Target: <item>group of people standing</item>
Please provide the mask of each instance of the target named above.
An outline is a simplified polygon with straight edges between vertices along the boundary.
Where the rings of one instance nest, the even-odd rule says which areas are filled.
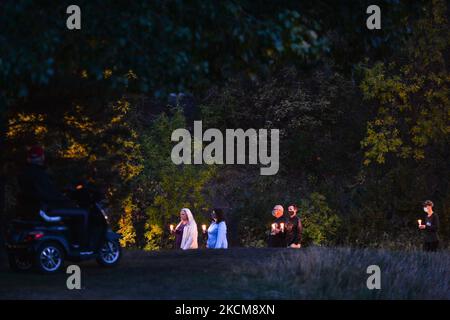
[[[283,205],[276,205],[272,211],[272,215],[275,219],[272,224],[268,240],[268,247],[289,248],[301,248],[303,228],[302,222],[298,214],[298,207],[295,203],[288,206],[288,215],[285,215]],[[191,211],[187,208],[183,208],[180,212],[180,221],[176,227],[171,229],[171,233],[175,235],[175,248],[185,249],[198,249],[198,232],[197,225]],[[206,247],[216,249],[228,249],[227,232],[227,228],[222,209],[214,209],[211,215],[212,221],[208,229],[203,228],[203,235],[207,237]],[[419,218],[418,223],[419,229],[424,232],[424,251],[437,251],[439,244],[439,239],[437,234],[439,226],[439,219],[436,213],[433,212],[433,202],[428,200],[423,203],[423,210],[427,213],[423,223]]]
[[[284,216],[284,209],[282,205],[276,205],[271,213],[275,219],[271,226],[270,236],[268,242],[268,247],[277,247],[300,248],[301,244],[303,228],[301,220],[297,215],[298,209],[297,205],[293,204],[288,207],[288,216]],[[175,238],[175,248],[185,250],[198,248],[198,229],[197,224],[191,210],[187,208],[183,208],[180,212],[180,221],[175,228],[171,224],[170,232]],[[224,217],[223,209],[217,208],[212,211],[211,216],[212,221],[208,228],[205,226],[202,228],[203,236],[206,240],[206,248],[215,249],[228,249],[227,232],[227,226]]]
[[[282,205],[277,205],[272,209],[272,214],[275,219],[272,224],[268,242],[268,247],[294,248],[300,248],[302,239],[303,227],[301,219],[297,216],[298,210],[298,206],[294,204],[288,205],[288,216],[285,216],[284,209]]]
[[[198,227],[191,210],[187,208],[183,208],[180,212],[180,221],[176,227],[171,229],[171,234],[175,235],[175,248],[184,250],[191,249],[198,249]],[[227,228],[224,216],[223,210],[219,208],[212,210],[211,217],[212,221],[208,229],[202,230],[203,234],[207,237],[206,247],[212,249],[228,249],[227,232]]]

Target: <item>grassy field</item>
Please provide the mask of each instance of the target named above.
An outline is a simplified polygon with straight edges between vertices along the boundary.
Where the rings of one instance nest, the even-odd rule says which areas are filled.
[[[411,252],[393,252],[377,250],[365,250],[342,248],[320,248],[312,247],[300,250],[252,249],[239,248],[227,250],[200,250],[185,252],[173,251],[148,252],[136,250],[125,250],[123,259],[118,267],[111,269],[103,269],[97,266],[95,262],[85,262],[80,264],[82,272],[82,290],[67,290],[66,285],[67,274],[63,273],[51,276],[35,274],[16,274],[9,270],[3,256],[0,267],[0,299],[7,299],[450,299],[450,251],[435,253]],[[381,269],[381,290],[368,290],[366,286],[368,276],[366,272],[367,266],[377,264]]]

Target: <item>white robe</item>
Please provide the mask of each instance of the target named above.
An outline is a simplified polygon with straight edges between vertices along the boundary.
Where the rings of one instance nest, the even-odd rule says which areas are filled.
[[[198,247],[198,231],[196,222],[190,209],[185,208],[181,209],[187,214],[188,220],[188,221],[183,230],[183,233],[181,245],[181,249],[185,250],[190,249],[197,249]]]

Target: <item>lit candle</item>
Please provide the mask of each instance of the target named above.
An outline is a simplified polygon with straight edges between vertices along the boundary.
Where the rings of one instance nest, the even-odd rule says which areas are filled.
[[[204,224],[203,223],[202,228],[203,233],[207,232],[206,231],[206,225]]]
[[[280,223],[281,232],[284,232],[284,223]]]
[[[174,225],[172,223],[170,226],[170,230],[172,233],[174,229]]]
[[[422,220],[420,218],[418,221],[418,222],[419,227],[422,223]]]
[[[276,228],[276,223],[274,223],[271,225],[273,232]]]

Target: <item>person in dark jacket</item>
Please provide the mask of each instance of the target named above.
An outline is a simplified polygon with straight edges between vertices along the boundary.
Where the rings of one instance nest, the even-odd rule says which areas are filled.
[[[419,221],[419,229],[424,233],[424,240],[423,249],[426,251],[435,251],[438,249],[439,243],[438,231],[439,227],[439,219],[437,214],[433,210],[434,205],[432,201],[428,200],[423,203],[423,209],[427,214],[425,218],[425,224],[420,223],[422,221]]]
[[[79,246],[86,244],[87,236],[87,224],[88,214],[86,210],[77,209],[75,205],[59,191],[45,167],[45,156],[44,149],[40,146],[34,146],[29,149],[27,159],[27,164],[23,172],[19,177],[19,186],[20,190],[18,199],[19,204],[18,209],[20,216],[27,218],[44,218],[50,221],[59,221],[61,216],[70,217],[73,226],[72,231],[74,244]]]
[[[286,220],[284,216],[284,208],[280,205],[276,205],[272,211],[272,214],[275,218],[271,226],[271,230],[268,243],[269,247],[281,247],[285,248],[286,246],[285,228],[286,224]]]
[[[43,148],[39,146],[32,146],[28,152],[27,161],[25,168],[18,179],[20,191],[19,195],[20,213],[22,216],[31,217],[35,217],[39,212],[43,204],[50,207],[62,207],[66,205],[69,200],[59,192],[47,171],[45,167],[45,156]]]
[[[297,215],[298,209],[297,205],[293,204],[288,207],[289,217],[287,221],[285,230],[286,234],[286,243],[287,247],[294,248],[300,248],[301,244],[303,228],[301,220]]]

